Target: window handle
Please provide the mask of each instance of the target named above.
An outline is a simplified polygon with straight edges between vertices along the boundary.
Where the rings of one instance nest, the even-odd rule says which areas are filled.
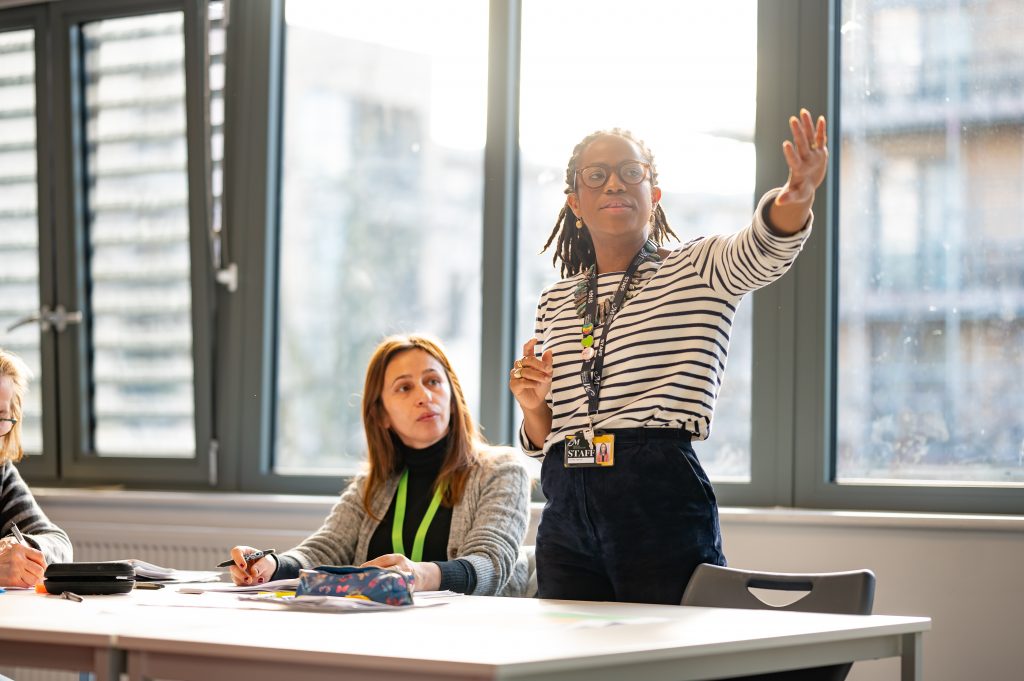
[[[69,324],[81,324],[83,317],[81,311],[67,312],[63,305],[58,305],[52,311],[45,305],[40,308],[39,312],[27,315],[17,320],[11,325],[6,328],[8,333],[19,327],[32,323],[38,323],[42,331],[48,331],[52,328],[58,332],[63,332]]]
[[[50,321],[53,325],[58,333],[63,331],[71,324],[80,324],[83,319],[83,315],[81,311],[76,311],[70,312],[66,311],[63,305],[57,305],[56,309],[50,314]]]

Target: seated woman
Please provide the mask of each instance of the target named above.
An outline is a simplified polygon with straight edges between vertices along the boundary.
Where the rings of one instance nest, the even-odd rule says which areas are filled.
[[[237,545],[232,551],[231,576],[238,585],[298,576],[300,568],[353,564],[394,568],[413,574],[415,590],[447,590],[476,595],[521,595],[527,584],[527,564],[519,558],[519,548],[527,528],[530,478],[514,450],[488,446],[478,431],[469,412],[459,382],[442,348],[428,338],[412,335],[386,338],[375,350],[367,370],[362,401],[363,424],[368,447],[368,471],[352,480],[319,530],[292,550],[254,562],[247,571],[243,555],[256,549]]]
[[[72,560],[72,545],[65,532],[50,522],[39,507],[13,464],[23,457],[21,438],[23,400],[28,384],[30,372],[22,360],[10,352],[0,350],[0,537],[0,586],[30,587],[42,581],[47,562],[68,562]],[[14,526],[22,532],[24,543],[15,536]]]

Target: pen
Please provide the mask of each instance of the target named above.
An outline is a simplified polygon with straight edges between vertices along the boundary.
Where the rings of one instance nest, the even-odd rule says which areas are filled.
[[[254,563],[264,557],[275,553],[275,549],[270,549],[266,550],[262,550],[252,553],[242,555],[246,563],[246,569]],[[235,564],[235,562],[232,558],[217,565],[217,567],[228,567]]]
[[[13,534],[18,543],[23,545],[28,546],[28,545],[23,535],[18,527],[16,523],[12,523],[11,528]]]

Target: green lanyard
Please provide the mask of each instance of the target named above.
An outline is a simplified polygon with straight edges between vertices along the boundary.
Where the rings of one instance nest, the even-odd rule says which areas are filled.
[[[392,531],[393,551],[406,556],[403,539],[403,529],[406,506],[408,479],[408,468],[403,473],[399,483],[396,500],[396,508]],[[408,557],[415,562],[421,561],[427,531],[439,506],[448,484],[443,484],[436,489],[430,504],[415,535],[412,554]]]

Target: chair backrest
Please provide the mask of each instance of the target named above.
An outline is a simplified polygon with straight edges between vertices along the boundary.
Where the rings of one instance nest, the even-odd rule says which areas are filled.
[[[876,576],[868,569],[830,573],[778,573],[751,571],[701,563],[694,572],[682,597],[682,605],[713,607],[786,610],[823,613],[868,615],[872,610]],[[787,605],[774,607],[762,601],[749,591],[750,588],[785,591],[807,591],[805,596]]]
[[[872,610],[876,576],[869,570],[828,573],[775,573],[744,570],[702,563],[695,570],[685,590],[681,605],[689,606],[784,610],[821,613],[869,615]],[[844,681],[852,667],[851,663],[823,667],[807,668],[739,678],[723,681]],[[785,591],[798,591],[809,592],[801,598],[786,605],[774,606],[764,602],[750,592],[751,588]]]

